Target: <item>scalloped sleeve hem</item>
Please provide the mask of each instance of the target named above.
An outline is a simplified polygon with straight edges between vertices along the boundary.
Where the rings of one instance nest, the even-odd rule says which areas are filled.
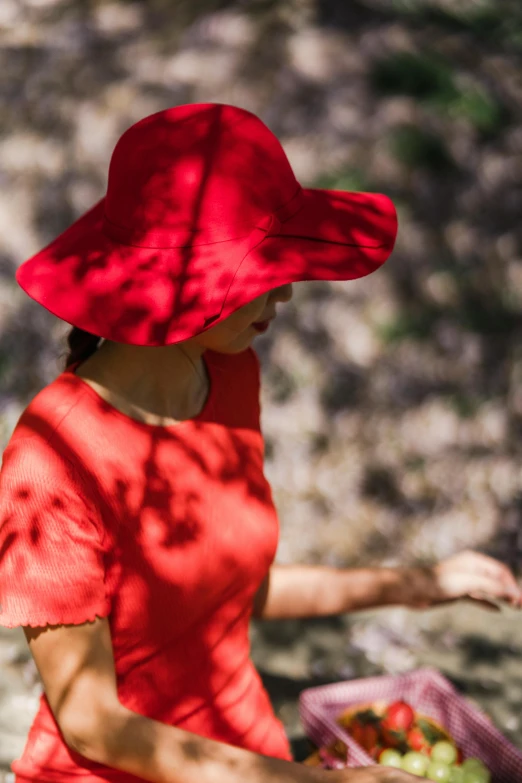
[[[73,465],[63,458],[47,441],[29,438],[16,440],[5,450],[0,479],[0,625],[10,628],[22,625],[36,626],[66,624],[81,624],[109,614],[109,597],[106,592],[105,573],[104,529],[92,492]]]
[[[95,607],[89,610],[84,606],[75,611],[73,607],[69,612],[47,612],[46,614],[33,612],[29,613],[3,611],[3,606],[0,612],[0,626],[10,628],[27,626],[35,628],[38,627],[62,625],[80,625],[89,622],[94,622],[96,618],[102,619],[109,616],[110,612],[110,607],[108,603],[105,606]]]

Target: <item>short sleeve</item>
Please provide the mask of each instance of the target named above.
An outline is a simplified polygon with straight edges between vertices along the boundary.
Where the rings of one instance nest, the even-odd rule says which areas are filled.
[[[0,625],[11,627],[22,625],[79,624],[109,614],[109,603],[105,593],[103,539],[103,528],[98,517],[94,500],[89,494],[88,487],[71,462],[61,457],[44,439],[22,438],[8,445],[4,453],[0,477]]]

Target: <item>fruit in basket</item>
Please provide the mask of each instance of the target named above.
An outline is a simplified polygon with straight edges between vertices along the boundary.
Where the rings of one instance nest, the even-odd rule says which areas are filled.
[[[473,770],[464,772],[463,783],[489,783],[491,779],[489,771],[484,772],[476,770]]]
[[[415,726],[409,730],[406,736],[406,740],[407,744],[412,750],[424,753],[429,756],[431,752],[431,746],[422,730],[419,727]]]
[[[430,762],[429,758],[425,755],[416,751],[408,751],[402,758],[401,768],[405,771],[411,774],[421,777],[425,774]]]
[[[360,745],[371,755],[376,749],[378,745],[379,735],[377,726],[370,722],[355,718],[351,725],[351,734],[355,741]]]
[[[491,775],[488,769],[480,759],[473,757],[464,760],[461,766],[464,772],[464,783],[490,783]]]
[[[411,706],[405,702],[401,701],[396,701],[389,705],[386,709],[380,721],[380,730],[385,744],[389,747],[398,748],[405,745],[407,731],[412,727],[415,719],[415,714]]]
[[[425,716],[417,715],[416,725],[420,728],[430,748],[429,752],[431,755],[431,749],[438,741],[445,740],[454,744],[451,735],[444,728],[431,718]]]
[[[464,783],[464,777],[465,773],[461,766],[453,765],[450,769],[450,783]]]
[[[462,766],[464,770],[478,769],[481,770],[486,769],[484,763],[479,759],[475,757],[469,757],[464,761],[462,762]]]
[[[455,763],[457,759],[457,750],[454,744],[444,740],[440,740],[434,744],[431,750],[431,759],[434,761],[438,761],[448,765],[451,765]]]
[[[392,749],[384,749],[380,754],[378,758],[379,764],[386,766],[402,769],[402,758],[401,754],[397,751]]]
[[[376,702],[351,706],[338,716],[337,721],[367,753],[375,761],[382,765],[400,768],[412,774],[442,783],[490,783],[491,775],[483,763],[477,758],[469,758],[463,761],[462,752],[446,729],[429,716],[418,713],[405,701],[390,702],[376,701]]]
[[[440,783],[450,783],[451,777],[451,767],[443,762],[431,760],[426,771],[426,777],[432,781],[437,781]]]
[[[391,703],[379,702],[358,705],[347,709],[337,718],[338,722],[352,737],[360,745],[366,750],[373,759],[377,759],[381,750],[392,748],[403,754],[413,750],[429,756],[433,745],[440,741],[445,741],[449,744],[454,744],[449,734],[433,720],[427,716],[416,713],[410,705],[403,701],[396,701]]]
[[[396,701],[389,705],[386,710],[381,725],[386,728],[395,731],[408,731],[413,725],[415,719],[415,715],[414,711],[410,705],[403,701]]]

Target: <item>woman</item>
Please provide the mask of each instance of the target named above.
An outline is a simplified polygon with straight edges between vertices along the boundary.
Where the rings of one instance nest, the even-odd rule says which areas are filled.
[[[391,254],[396,232],[395,210],[386,196],[301,189],[277,140],[256,116],[231,106],[204,104],[177,107],[145,118],[122,135],[111,159],[107,197],[17,271],[17,280],[30,296],[73,326],[65,370],[33,399],[24,411],[5,450],[0,480],[1,624],[23,627],[45,689],[23,756],[13,764],[17,782],[86,781],[187,783],[281,781],[408,782],[418,778],[384,767],[328,772],[297,765],[249,655],[248,625],[251,615],[263,618],[327,615],[391,603],[422,606],[480,593],[520,603],[520,594],[511,573],[498,562],[469,552],[425,570],[274,567],[279,524],[263,469],[263,442],[259,427],[259,367],[251,343],[276,315],[276,305],[290,300],[293,282],[306,279],[350,279],[372,273]]]

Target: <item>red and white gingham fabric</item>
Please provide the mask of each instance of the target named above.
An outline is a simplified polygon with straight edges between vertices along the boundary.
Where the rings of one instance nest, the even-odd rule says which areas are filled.
[[[400,676],[380,676],[338,683],[304,690],[300,695],[299,704],[300,717],[307,736],[319,747],[326,745],[338,738],[344,741],[349,749],[348,766],[367,766],[375,763],[367,753],[336,723],[336,719],[343,710],[352,705],[381,700],[387,701],[406,700],[414,709],[431,717],[445,727],[462,749],[465,757],[473,756],[481,759],[492,772],[492,783],[515,783],[522,780],[522,754],[492,724],[487,716],[458,693],[446,678],[435,669],[423,668]]]

